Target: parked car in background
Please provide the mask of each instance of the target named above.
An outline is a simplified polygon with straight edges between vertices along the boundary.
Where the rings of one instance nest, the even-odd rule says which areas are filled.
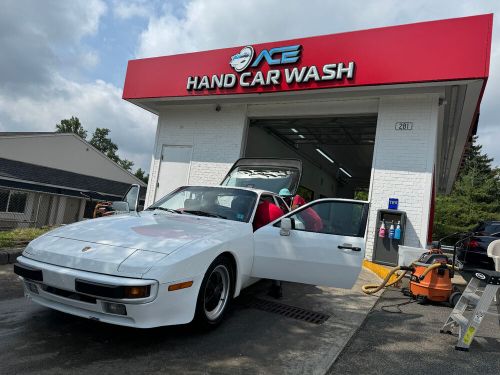
[[[487,256],[487,247],[492,241],[500,239],[500,221],[485,221],[480,223],[471,230],[475,234],[463,242],[463,244],[458,250],[458,259],[464,263],[468,267],[477,267],[490,269],[494,269],[494,264],[492,259]]]

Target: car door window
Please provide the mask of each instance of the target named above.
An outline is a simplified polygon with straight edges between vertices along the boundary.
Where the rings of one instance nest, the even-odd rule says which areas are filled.
[[[358,203],[350,201],[319,201],[305,206],[288,217],[292,219],[293,226],[291,230],[298,230],[310,232],[356,237],[364,237],[366,225],[367,213],[367,205],[362,202]],[[280,222],[274,225],[279,226]]]

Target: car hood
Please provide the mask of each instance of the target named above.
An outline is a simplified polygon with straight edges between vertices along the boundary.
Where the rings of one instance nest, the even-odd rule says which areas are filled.
[[[35,260],[71,268],[107,274],[119,274],[123,276],[140,276],[149,270],[151,266],[169,254],[194,241],[231,229],[234,225],[227,220],[159,212],[144,212],[139,214],[123,215],[117,215],[105,218],[89,220],[61,227],[50,232],[36,239],[29,244],[23,255]]]

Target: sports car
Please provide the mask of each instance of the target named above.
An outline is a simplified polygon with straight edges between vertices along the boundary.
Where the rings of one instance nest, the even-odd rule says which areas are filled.
[[[61,227],[45,234],[30,243],[14,265],[15,272],[23,278],[25,295],[34,302],[59,311],[91,319],[114,324],[142,328],[189,323],[194,320],[204,327],[216,326],[224,317],[233,298],[238,296],[242,289],[263,278],[344,288],[351,288],[359,274],[364,253],[364,239],[368,206],[367,202],[341,199],[322,199],[311,202],[255,230],[253,223],[259,205],[267,201],[283,207],[284,202],[275,192],[243,187],[221,186],[184,186],[162,198],[142,212],[136,212],[137,189],[131,189],[125,198],[122,208],[126,207],[127,213],[85,221]],[[320,218],[321,225],[310,225],[311,217]]]

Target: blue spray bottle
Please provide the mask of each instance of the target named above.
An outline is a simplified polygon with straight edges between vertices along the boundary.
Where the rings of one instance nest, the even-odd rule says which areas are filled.
[[[391,222],[391,225],[390,225],[388,237],[391,239],[393,239],[395,234],[395,228],[393,222]]]
[[[394,239],[400,240],[401,238],[401,230],[400,221],[398,221],[394,234]]]

